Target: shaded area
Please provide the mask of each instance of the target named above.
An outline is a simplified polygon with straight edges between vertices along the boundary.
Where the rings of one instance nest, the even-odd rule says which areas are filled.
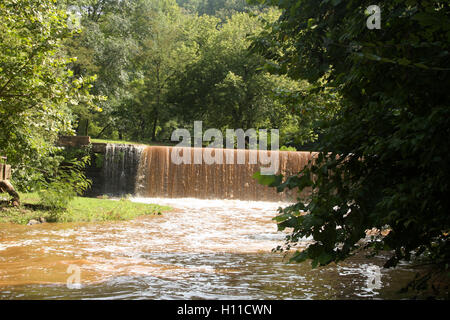
[[[139,145],[113,144],[106,144],[106,150],[103,165],[103,179],[102,193],[109,195],[123,195],[128,194],[133,195],[135,190],[136,175],[139,163],[140,157],[143,147]]]

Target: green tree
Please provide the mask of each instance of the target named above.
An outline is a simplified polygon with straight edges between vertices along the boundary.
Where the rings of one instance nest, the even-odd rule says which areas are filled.
[[[360,249],[389,250],[392,254],[385,266],[395,266],[401,259],[426,258],[442,270],[448,270],[450,255],[448,239],[449,227],[449,142],[448,137],[450,125],[448,88],[450,84],[449,59],[450,11],[447,1],[411,1],[389,0],[380,3],[382,21],[380,30],[367,28],[365,11],[372,1],[325,1],[305,0],[275,1],[262,2],[279,6],[283,11],[280,18],[255,45],[269,60],[278,62],[277,71],[296,79],[306,79],[322,90],[337,90],[342,97],[340,111],[332,118],[321,125],[323,136],[318,146],[319,156],[313,165],[281,183],[274,177],[271,183],[280,189],[313,187],[310,198],[283,209],[276,218],[281,229],[292,226],[293,230],[288,239],[288,247],[296,244],[301,237],[313,236],[315,243],[291,257],[295,261],[312,260],[313,267],[343,260]],[[372,227],[391,230],[386,236],[379,236],[366,243],[359,242]],[[302,216],[301,211],[309,212]]]
[[[66,8],[70,8],[81,16],[81,32],[66,41],[65,47],[69,55],[78,59],[70,65],[75,75],[87,77],[95,76],[97,79],[92,89],[93,94],[108,97],[99,103],[100,112],[87,108],[82,104],[75,109],[77,133],[83,135],[90,135],[96,137],[121,133],[126,130],[125,125],[117,120],[117,116],[129,95],[129,85],[133,72],[132,60],[137,51],[137,44],[132,35],[132,20],[131,16],[135,3],[131,1],[121,1],[89,0],[87,1],[69,1]]]
[[[179,70],[185,57],[182,48],[185,16],[181,14],[175,1],[140,0],[136,1],[92,1],[80,4],[79,10],[82,14],[82,32],[66,46],[71,54],[78,57],[72,68],[84,76],[97,76],[97,80],[93,88],[93,93],[108,97],[100,105],[102,112],[95,112],[82,106],[77,108],[78,126],[77,132],[94,136],[145,141],[156,138],[156,134],[163,128],[170,114],[170,109],[165,100],[168,80],[175,69]]]
[[[246,13],[237,13],[223,23],[219,18],[209,16],[193,17],[195,22],[190,30],[190,38],[187,43],[193,53],[193,58],[182,71],[174,79],[170,87],[169,99],[180,116],[180,121],[187,125],[192,125],[194,120],[203,120],[205,126],[223,129],[230,128],[241,128],[245,130],[252,128],[282,128],[282,133],[296,126],[297,117],[282,100],[276,96],[281,93],[292,90],[298,90],[303,84],[286,77],[271,74],[263,69],[265,61],[261,55],[248,51],[251,43],[249,36],[256,35],[262,31],[262,22],[256,17]],[[266,19],[275,20],[279,13],[275,10],[268,10],[264,15]]]
[[[186,17],[182,15],[174,2],[161,7],[154,7],[150,1],[147,6],[140,6],[134,18],[135,23],[139,26],[137,36],[139,45],[139,50],[134,60],[134,66],[139,72],[133,80],[133,99],[129,104],[130,108],[126,119],[133,110],[138,125],[132,137],[138,139],[149,138],[155,142],[158,129],[170,118],[171,110],[166,98],[170,79],[183,68],[190,56],[185,54],[184,45],[184,34]]]
[[[0,153],[5,154],[14,169],[13,179],[17,186],[23,189],[28,188],[48,170],[58,165],[60,158],[51,156],[55,151],[54,143],[59,134],[72,134],[72,107],[81,103],[95,110],[94,99],[89,93],[91,79],[76,77],[67,67],[72,60],[66,57],[62,46],[63,41],[78,31],[67,26],[68,15],[63,11],[59,10],[56,1],[48,0],[39,1],[23,0],[17,1],[5,0],[0,5]]]
[[[240,12],[245,12],[254,7],[249,5],[246,0],[177,0],[177,2],[180,6],[180,7],[184,8],[190,12],[196,13],[199,15],[204,15],[204,14],[212,16],[220,17],[221,19],[225,19],[231,16],[235,13]]]
[[[79,4],[74,11],[81,14],[82,31],[64,44],[69,55],[78,57],[70,66],[76,76],[97,77],[91,92],[108,98],[99,104],[103,112],[97,112],[81,104],[73,108],[76,118],[77,134],[142,141],[170,139],[170,131],[179,126],[192,125],[193,120],[204,120],[208,126],[224,128],[276,127],[282,130],[282,144],[297,145],[314,138],[317,134],[311,130],[314,108],[306,107],[317,102],[310,99],[301,105],[310,110],[306,115],[292,107],[294,98],[301,91],[310,91],[307,81],[298,82],[281,75],[273,75],[265,70],[263,56],[248,51],[251,42],[248,35],[258,35],[263,29],[263,20],[275,21],[279,14],[278,10],[268,9],[258,15],[239,13],[232,14],[227,18],[189,14],[179,8],[174,0],[159,1],[153,0],[121,1],[87,0],[83,2],[69,1],[67,5]]]

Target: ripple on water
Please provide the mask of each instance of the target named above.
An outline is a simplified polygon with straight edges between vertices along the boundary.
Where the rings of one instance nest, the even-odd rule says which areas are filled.
[[[277,208],[287,204],[279,203],[227,200],[162,199],[136,198],[132,201],[168,205],[178,209],[160,216],[145,217],[126,222],[66,224],[46,224],[37,226],[12,228],[0,224],[0,298],[13,299],[28,298],[143,299],[310,299],[349,298],[372,298],[380,295],[391,280],[391,273],[383,271],[381,276],[382,288],[374,288],[367,284],[368,277],[372,275],[368,270],[376,264],[364,261],[311,270],[308,264],[288,264],[281,254],[271,253],[272,249],[283,242],[285,234],[277,231],[276,225],[272,219],[276,214]],[[68,276],[67,269],[71,264],[80,267],[81,289],[68,289],[65,284]],[[399,271],[403,278],[410,273]],[[304,239],[306,245],[310,239]]]

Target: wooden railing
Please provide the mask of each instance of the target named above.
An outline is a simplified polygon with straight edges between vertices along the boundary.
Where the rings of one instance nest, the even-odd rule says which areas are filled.
[[[6,159],[8,158],[4,156],[0,156],[0,180],[10,180],[11,176],[11,166],[6,164]]]
[[[9,193],[12,197],[11,204],[14,206],[18,206],[20,203],[20,198],[19,194],[15,191],[13,186],[12,185],[9,180],[11,179],[11,166],[6,164],[6,162],[7,158],[4,156],[0,156],[0,193],[5,192]]]

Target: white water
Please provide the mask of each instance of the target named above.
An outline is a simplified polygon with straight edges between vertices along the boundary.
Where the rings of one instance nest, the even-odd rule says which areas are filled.
[[[133,198],[133,201],[173,206],[174,210],[159,216],[149,216],[124,222],[61,224],[47,224],[15,227],[0,225],[1,250],[0,255],[0,299],[29,298],[139,299],[143,298],[166,299],[316,299],[389,297],[398,282],[412,273],[404,270],[382,270],[379,286],[374,289],[368,285],[373,268],[381,264],[381,260],[354,259],[338,266],[333,265],[311,271],[309,264],[287,264],[282,254],[270,251],[283,242],[284,234],[277,231],[276,225],[272,219],[281,203],[228,200],[167,199]],[[79,289],[66,288],[67,268],[71,265],[79,266],[81,282]]]

